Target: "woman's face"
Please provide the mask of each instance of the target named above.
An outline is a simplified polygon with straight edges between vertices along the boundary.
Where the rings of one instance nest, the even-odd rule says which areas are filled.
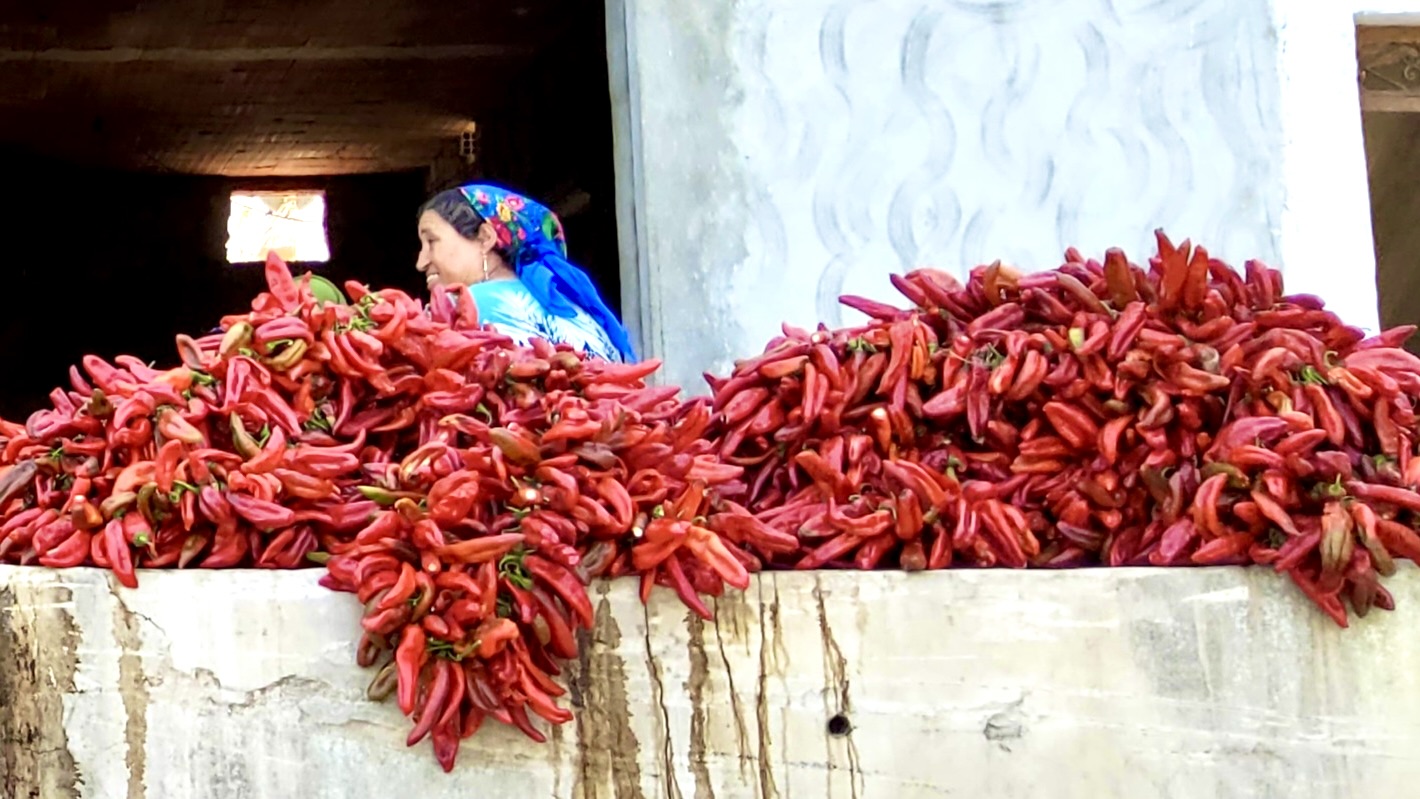
[[[425,274],[428,287],[442,286],[471,285],[483,279],[485,258],[488,250],[483,241],[467,239],[433,210],[422,213],[417,231],[422,245],[415,268]]]

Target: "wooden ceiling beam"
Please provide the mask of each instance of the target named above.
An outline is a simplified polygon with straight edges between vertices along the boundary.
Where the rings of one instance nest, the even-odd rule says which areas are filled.
[[[1420,26],[1360,26],[1357,31],[1357,53],[1362,112],[1383,112],[1420,113]]]
[[[139,62],[185,63],[237,63],[331,61],[421,61],[466,60],[532,56],[538,52],[534,46],[521,44],[476,44],[472,45],[398,46],[348,46],[328,47],[314,46],[226,48],[191,48],[173,47],[148,49],[128,47],[93,49],[52,48],[32,51],[0,50],[0,62],[44,62],[86,64],[125,64]]]

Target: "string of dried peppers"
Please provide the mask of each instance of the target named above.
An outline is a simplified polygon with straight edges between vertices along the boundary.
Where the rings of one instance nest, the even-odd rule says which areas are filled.
[[[1419,554],[1420,460],[1413,457],[1420,360],[1400,348],[1413,327],[1367,339],[1308,296],[1284,296],[1280,273],[1250,261],[1241,275],[1187,242],[1177,248],[1160,233],[1158,255],[1143,269],[1112,249],[1101,264],[1071,250],[1058,270],[1022,275],[998,263],[973,270],[966,284],[931,269],[892,278],[911,308],[845,296],[870,321],[844,330],[790,328],[727,377],[708,376],[713,396],[679,400],[677,389],[645,385],[658,364],[614,365],[540,342],[524,347],[479,324],[467,291],[436,292],[428,307],[401,292],[346,283],[351,303],[323,303],[274,256],[250,312],[223,319],[223,335],[176,338],[181,365],[164,371],[124,355],[109,363],[91,355],[24,425],[0,421],[0,562],[109,568],[130,588],[140,568],[293,568],[323,562],[327,587],[355,594],[365,607],[357,662],[377,671],[367,693],[376,701],[392,695],[414,722],[409,745],[429,737],[441,766],[452,770],[459,744],[490,717],[543,741],[534,717],[564,723],[558,661],[577,656],[576,630],[594,622],[585,587],[593,578],[640,575],[643,599],[657,584],[673,589],[696,614],[711,616],[701,597],[748,586],[750,573],[764,569],[1268,564],[1285,573],[1337,623],[1394,603],[1378,579]]]

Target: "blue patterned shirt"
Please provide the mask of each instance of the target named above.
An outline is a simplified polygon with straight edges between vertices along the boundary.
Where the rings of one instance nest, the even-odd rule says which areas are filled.
[[[575,317],[562,318],[548,312],[519,279],[484,281],[468,287],[477,308],[480,324],[491,324],[495,329],[525,346],[533,338],[540,338],[553,343],[566,343],[593,356],[616,362],[625,361],[622,355],[596,320],[579,308]]]

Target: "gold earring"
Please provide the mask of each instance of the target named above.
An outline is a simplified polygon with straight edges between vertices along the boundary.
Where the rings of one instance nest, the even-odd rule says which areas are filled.
[[[483,262],[482,266],[483,272],[483,282],[488,282],[490,279],[490,269],[486,251],[483,255]]]

